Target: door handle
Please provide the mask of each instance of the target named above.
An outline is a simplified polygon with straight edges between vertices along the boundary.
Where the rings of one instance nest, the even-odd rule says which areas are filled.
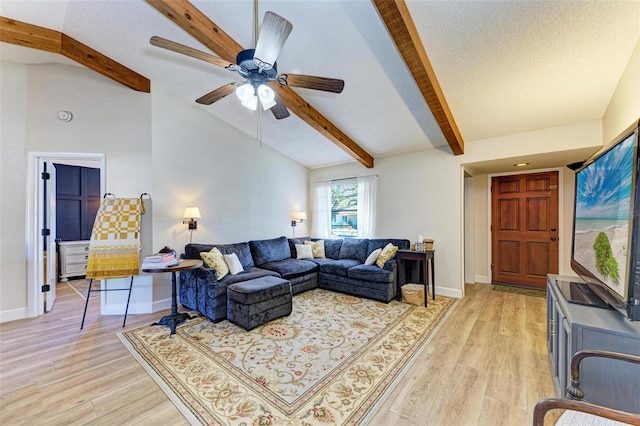
[[[551,237],[551,241],[555,241],[558,239],[555,237]]]
[[[557,231],[556,230],[555,226],[554,228],[553,226],[550,230],[553,232]]]

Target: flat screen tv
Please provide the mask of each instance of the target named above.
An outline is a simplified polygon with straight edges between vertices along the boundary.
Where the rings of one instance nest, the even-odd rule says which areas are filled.
[[[576,172],[574,214],[572,241],[571,267],[583,280],[585,284],[572,283],[567,290],[570,301],[598,306],[607,306],[619,311],[630,320],[640,320],[640,201],[639,122],[637,121],[606,147],[587,160]]]

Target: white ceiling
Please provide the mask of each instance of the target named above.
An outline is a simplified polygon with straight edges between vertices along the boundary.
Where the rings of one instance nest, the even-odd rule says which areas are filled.
[[[407,0],[408,7],[462,136],[467,144],[481,139],[601,118],[640,36],[640,1],[443,1]],[[437,147],[449,148],[430,111],[370,0],[260,0],[260,17],[268,9],[292,21],[294,28],[278,59],[278,71],[345,79],[345,89],[341,95],[298,88],[294,90],[373,156],[379,157]],[[149,37],[156,35],[206,51],[210,51],[146,3],[138,0],[53,0],[47,1],[1,0],[0,15],[63,32],[141,74],[190,101],[226,83],[240,80],[238,75],[194,59],[150,46]],[[295,115],[277,122],[269,112],[261,116],[263,142],[309,168],[355,161]],[[253,2],[249,0],[210,1],[194,0],[193,4],[245,48],[253,47]],[[235,97],[231,96],[203,109],[255,137],[257,114],[242,107]],[[59,62],[70,63],[66,58],[0,43],[0,58],[25,63]]]

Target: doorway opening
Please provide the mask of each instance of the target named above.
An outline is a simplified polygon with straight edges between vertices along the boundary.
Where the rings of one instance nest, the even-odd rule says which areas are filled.
[[[100,170],[100,193],[106,192],[106,154],[86,153],[30,152],[28,156],[27,212],[27,250],[28,254],[27,271],[27,316],[32,317],[39,316],[50,310],[55,302],[55,287],[57,283],[56,248],[56,207],[55,170],[54,163],[95,168]]]

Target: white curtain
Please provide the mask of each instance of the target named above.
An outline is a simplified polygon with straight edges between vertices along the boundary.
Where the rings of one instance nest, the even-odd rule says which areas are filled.
[[[330,180],[325,182],[317,182],[314,197],[313,234],[320,238],[331,238],[331,184]]]
[[[376,204],[377,182],[377,176],[375,175],[357,177],[358,189],[357,214],[358,220],[358,238],[373,238],[375,230],[375,214]]]

